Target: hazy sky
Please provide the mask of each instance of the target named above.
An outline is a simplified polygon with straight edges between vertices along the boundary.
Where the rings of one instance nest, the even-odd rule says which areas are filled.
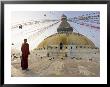
[[[12,24],[19,23],[31,20],[46,19],[51,19],[49,20],[56,19],[60,19],[61,15],[64,14],[69,18],[75,17],[76,16],[77,17],[82,15],[91,14],[91,15],[96,11],[31,11],[33,12],[29,11],[19,11],[15,12],[16,11],[12,12]]]
[[[11,34],[12,43],[16,44],[12,47],[15,47],[20,50],[20,47],[22,43],[24,38],[28,38],[28,41],[30,45],[31,49],[33,49],[45,38],[57,32],[57,27],[58,27],[60,23],[57,23],[59,24],[53,26],[42,32],[43,33],[39,35],[37,32],[27,33],[33,31],[35,31],[33,30],[39,31],[39,29],[40,29],[44,30],[42,28],[50,25],[54,23],[55,22],[51,22],[47,23],[43,23],[39,25],[40,24],[33,25],[29,25],[22,28],[24,29],[19,29],[17,28],[12,30],[12,36]],[[43,20],[47,19],[51,20],[55,19],[60,20],[60,19],[63,13],[64,14],[68,17],[66,18],[71,18],[80,16],[89,14],[93,16],[95,12],[96,13],[98,12],[92,11],[42,11],[44,12],[40,11],[18,11],[16,12],[12,12],[12,25],[15,25],[20,23],[22,24],[23,22],[27,22],[33,20],[40,20],[44,19]],[[95,30],[96,29],[91,29],[91,28],[79,25],[74,23],[70,23],[70,25],[79,31],[81,32],[78,32],[86,36],[94,42],[96,46],[100,47],[100,32]]]

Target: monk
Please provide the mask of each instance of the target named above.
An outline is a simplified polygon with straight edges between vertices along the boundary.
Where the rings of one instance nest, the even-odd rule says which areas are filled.
[[[21,63],[22,70],[29,70],[28,67],[28,56],[30,53],[29,48],[29,44],[27,43],[27,39],[24,39],[24,42],[21,47],[22,54]]]

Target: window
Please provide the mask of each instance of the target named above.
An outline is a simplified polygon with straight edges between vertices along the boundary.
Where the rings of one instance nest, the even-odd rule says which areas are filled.
[[[65,53],[65,57],[67,57],[67,53]]]
[[[77,49],[77,46],[76,47]]]
[[[82,46],[79,47],[82,48]]]
[[[47,53],[47,57],[49,57],[49,53]]]
[[[72,50],[72,47],[71,48]]]
[[[63,43],[60,43],[60,48],[62,51],[63,45]]]

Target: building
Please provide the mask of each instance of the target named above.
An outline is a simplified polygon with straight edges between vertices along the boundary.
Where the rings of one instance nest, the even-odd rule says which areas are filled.
[[[100,52],[99,48],[95,46],[95,44],[89,39],[85,36],[79,33],[74,32],[74,28],[72,28],[70,24],[67,21],[67,17],[64,15],[62,15],[61,18],[61,22],[58,28],[57,29],[57,33],[54,34],[46,38],[38,45],[36,49],[33,50],[36,50],[37,55],[39,55],[41,57],[46,57],[61,58],[61,59],[68,58],[75,59],[73,58],[78,59],[83,59],[92,60],[96,60],[98,59],[99,61]]]

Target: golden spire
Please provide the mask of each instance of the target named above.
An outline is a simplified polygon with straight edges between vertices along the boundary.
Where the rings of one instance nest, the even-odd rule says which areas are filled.
[[[67,16],[63,14],[61,17],[61,22],[58,28],[57,27],[57,32],[72,32],[73,30],[73,29],[67,21]]]

